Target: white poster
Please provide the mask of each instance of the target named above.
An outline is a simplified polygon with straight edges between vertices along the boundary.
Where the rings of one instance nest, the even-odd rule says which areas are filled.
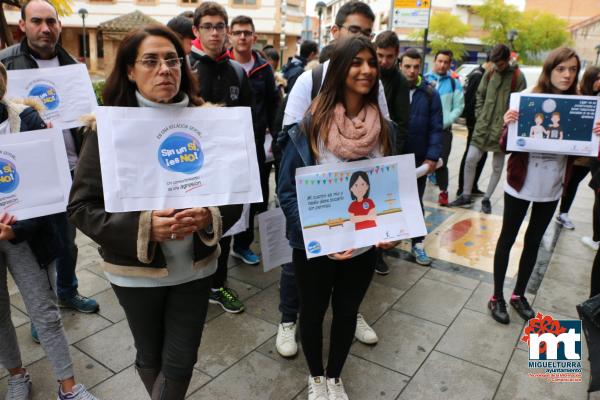
[[[259,232],[263,269],[265,273],[283,264],[292,262],[292,250],[286,237],[286,222],[285,217],[281,208],[275,208],[262,213],[258,215]]]
[[[518,121],[509,125],[507,144],[507,151],[549,153],[597,157],[600,141],[597,135],[593,134],[592,130],[595,124],[600,118],[600,98],[595,96],[554,95],[542,94],[525,94],[520,93],[511,95],[509,108],[520,111]]]
[[[321,165],[296,169],[296,187],[299,211],[307,258],[320,256],[355,248],[426,235],[426,229],[418,196],[414,158],[414,154],[335,164]]]
[[[71,183],[71,177],[62,132],[57,128],[42,130],[12,134],[0,135],[0,212],[6,212],[16,216],[18,221],[62,212],[66,210]]]
[[[85,64],[75,64],[59,67],[8,71],[7,97],[16,99],[35,98],[39,100],[43,108],[40,113],[45,122],[51,121],[55,127],[64,129],[78,127],[84,125],[80,120],[81,116],[93,112],[97,106],[97,102],[89,75]]]
[[[99,107],[97,111],[98,134],[105,204],[107,212],[122,212],[171,208],[185,208],[262,202],[260,179],[250,109],[246,107],[226,108],[220,107],[172,108],[167,109],[111,107]]]

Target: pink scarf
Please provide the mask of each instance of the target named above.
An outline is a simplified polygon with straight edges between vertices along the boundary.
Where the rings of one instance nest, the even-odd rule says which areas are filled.
[[[379,112],[375,106],[371,105],[365,105],[357,116],[351,119],[346,114],[346,110],[342,104],[338,103],[335,108],[329,131],[325,145],[329,151],[339,158],[346,159],[356,159],[369,156],[379,143],[379,139],[381,128]]]

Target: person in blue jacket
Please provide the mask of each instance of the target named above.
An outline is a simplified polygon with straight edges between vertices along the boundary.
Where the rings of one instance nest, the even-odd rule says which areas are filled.
[[[448,206],[448,191],[449,175],[447,166],[452,144],[452,125],[461,115],[464,109],[464,95],[462,86],[458,79],[452,77],[450,71],[453,55],[452,51],[448,50],[439,50],[435,55],[433,68],[431,72],[425,75],[425,77],[439,93],[443,111],[443,121],[442,152],[441,157],[444,164],[436,170],[436,178],[438,186],[440,190],[438,202],[440,206]]]
[[[420,74],[422,59],[421,53],[414,49],[409,49],[400,56],[400,65],[401,71],[409,82],[410,92],[410,112],[408,133],[403,152],[405,154],[413,153],[417,167],[423,164],[427,164],[429,168],[429,173],[434,172],[439,158],[441,157],[442,149],[443,117],[441,101],[438,93]],[[423,246],[424,237],[412,238],[412,254],[419,265],[430,265],[431,261]],[[426,176],[417,179],[417,183],[420,201],[423,208],[422,199],[426,184]]]

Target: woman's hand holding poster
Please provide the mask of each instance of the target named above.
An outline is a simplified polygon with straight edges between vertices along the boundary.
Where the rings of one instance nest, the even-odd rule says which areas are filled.
[[[22,220],[66,211],[71,183],[71,179],[62,132],[56,128],[50,129],[0,135],[0,212],[6,212],[16,216],[17,220]]]
[[[81,116],[93,112],[97,106],[97,102],[89,75],[85,64],[75,64],[58,67],[7,71],[8,76],[7,97],[20,99],[31,98],[38,100],[42,108],[39,113],[46,122],[50,121],[57,127],[64,129],[82,126]]]
[[[120,212],[174,208],[200,207],[261,202],[262,196],[250,109],[245,107],[231,108],[215,108],[209,107],[160,109],[148,108],[99,107],[97,113],[98,136],[105,204],[107,212]]]
[[[576,96],[516,93],[511,95],[510,104],[510,109],[518,110],[519,114],[518,122],[508,125],[507,151],[512,151],[545,153],[550,153],[597,157],[599,147],[599,139],[592,131],[595,124],[600,118],[600,98],[589,96]]]
[[[413,155],[404,155],[344,163],[313,166],[296,169],[296,189],[305,247],[308,258],[320,256],[376,244],[382,242],[390,242],[413,237],[423,236],[427,233],[418,196]]]

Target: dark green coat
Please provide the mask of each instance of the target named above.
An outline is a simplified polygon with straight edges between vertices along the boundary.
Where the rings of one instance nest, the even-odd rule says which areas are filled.
[[[508,109],[510,96],[511,92],[520,92],[526,88],[526,81],[524,75],[519,71],[514,86],[514,90],[511,90],[513,75],[518,66],[511,66],[501,73],[495,70],[485,72],[482,78],[479,86],[477,92],[475,114],[476,120],[475,127],[471,143],[474,146],[483,151],[500,152],[499,141],[502,129],[504,124],[503,117]]]

